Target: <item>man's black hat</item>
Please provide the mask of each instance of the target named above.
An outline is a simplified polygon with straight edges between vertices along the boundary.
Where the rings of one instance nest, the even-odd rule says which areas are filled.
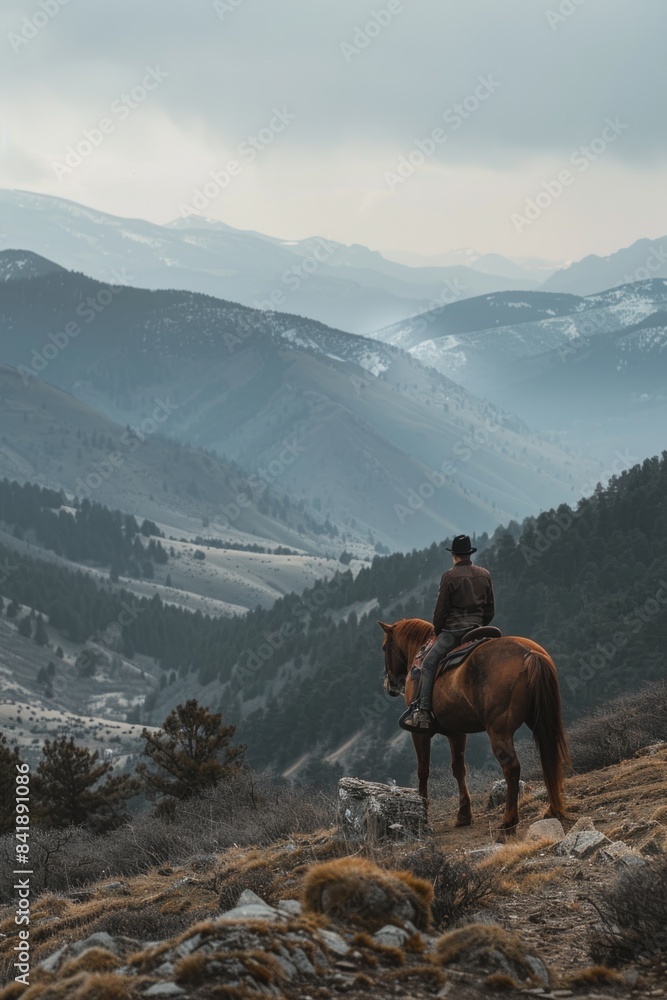
[[[471,541],[469,536],[461,534],[457,536],[453,539],[451,548],[445,549],[455,555],[470,555],[476,552],[477,548],[471,546]]]

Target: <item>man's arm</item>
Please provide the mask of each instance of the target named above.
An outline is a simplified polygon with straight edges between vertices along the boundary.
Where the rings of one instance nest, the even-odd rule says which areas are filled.
[[[488,625],[493,620],[495,613],[495,601],[492,580],[489,574],[488,580],[488,584],[485,604],[483,610],[483,625]]]
[[[433,625],[437,636],[444,628],[445,619],[450,606],[449,597],[449,589],[447,575],[445,572],[441,579],[439,592],[433,618]]]

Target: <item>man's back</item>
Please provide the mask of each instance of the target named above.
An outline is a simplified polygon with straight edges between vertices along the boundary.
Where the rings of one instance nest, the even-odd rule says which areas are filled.
[[[489,571],[473,564],[468,560],[461,560],[454,567],[443,574],[433,620],[435,630],[438,635],[443,629],[454,630],[489,624],[493,618],[495,612],[493,588]]]

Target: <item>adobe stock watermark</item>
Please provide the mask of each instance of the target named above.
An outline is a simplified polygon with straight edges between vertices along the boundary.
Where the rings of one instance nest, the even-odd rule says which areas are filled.
[[[586,658],[582,658],[577,672],[565,674],[564,681],[572,695],[576,695],[578,689],[594,678],[597,673],[606,669],[612,662],[617,653],[628,645],[632,636],[637,634],[667,610],[667,582],[661,579],[657,591],[640,605],[635,606],[620,622],[621,627],[612,632],[607,640],[596,644],[595,651]]]
[[[51,159],[51,166],[59,181],[70,175],[102,145],[108,136],[115,133],[119,123],[125,122],[169,76],[169,73],[158,67],[147,66],[141,80],[127,91],[123,92],[111,102],[109,110],[111,116],[102,117],[92,128],[83,130],[80,138],[74,143],[67,146],[62,157]]]
[[[146,609],[136,604],[133,599],[130,603],[123,599],[118,616],[101,631],[97,631],[90,635],[84,640],[83,649],[78,659],[79,667],[64,661],[62,666],[52,680],[52,687],[55,695],[61,697],[71,682],[77,683],[80,679],[82,669],[89,665],[94,666],[96,662],[93,650],[86,650],[86,644],[93,643],[114,649],[122,638],[122,629],[131,626]]]
[[[253,308],[268,312],[272,312],[286,304],[290,294],[297,291],[342,247],[321,237],[313,239],[314,249],[306,256],[298,258],[298,262],[281,275],[281,284],[287,291],[280,286],[274,287],[265,299],[253,301]],[[256,326],[247,326],[232,332],[224,332],[222,339],[228,351],[232,353],[256,334],[257,330]]]
[[[232,179],[241,175],[245,166],[253,162],[261,152],[271,146],[277,136],[283,132],[298,117],[285,107],[274,107],[267,125],[259,129],[256,134],[247,136],[236,148],[236,158],[231,158],[220,170],[210,171],[209,178],[200,186],[193,189],[190,203],[182,202],[177,209],[182,219],[202,212],[230,186]]]
[[[650,280],[656,276],[656,273],[664,269],[667,264],[667,252],[662,244],[659,246],[653,245],[646,258],[643,265],[641,265],[632,272],[626,273],[620,281],[616,282],[614,287],[621,285],[642,281]]]
[[[306,595],[302,595],[290,619],[283,623],[280,628],[273,633],[264,632],[259,643],[253,648],[244,652],[239,659],[246,661],[242,665],[236,664],[231,674],[237,682],[242,683],[253,677],[274,655],[280,649],[300,632],[305,630],[311,615],[325,606],[331,594],[335,593],[343,586],[344,574],[337,572],[332,578],[319,584]]]
[[[213,0],[212,5],[220,21],[224,21],[226,16],[234,12],[246,1],[244,0]]]
[[[402,0],[389,0],[384,7],[372,10],[368,21],[362,24],[357,24],[354,29],[351,42],[342,41],[339,47],[345,61],[349,65],[355,57],[363,53],[380,34],[396,20],[406,9]]]
[[[416,139],[413,147],[407,154],[403,154],[399,157],[395,171],[384,171],[384,180],[390,191],[394,192],[396,188],[414,175],[438,149],[446,143],[451,133],[458,131],[501,86],[500,82],[494,79],[492,74],[485,76],[479,76],[477,84],[473,91],[464,98],[447,109],[442,117],[447,128],[435,127],[426,138]]]
[[[438,469],[427,470],[425,478],[416,488],[410,487],[405,497],[405,504],[395,503],[393,509],[400,523],[404,524],[407,519],[414,516],[434,495],[437,489],[442,488],[452,476],[458,472],[459,468],[453,458],[444,460]],[[493,434],[502,428],[502,424],[495,420],[487,417],[481,426],[457,441],[452,450],[453,454],[462,463],[468,463],[475,453],[491,444]]]
[[[529,545],[524,541],[519,547],[525,562],[529,565],[538,560],[567,532],[572,525],[584,512],[584,508],[576,510],[561,504],[557,511],[549,512],[549,523],[543,531],[536,532],[533,544]],[[598,482],[605,482],[625,471],[629,470],[641,460],[632,456],[627,449],[624,453],[617,451],[613,461],[608,469],[603,470],[598,479],[584,484],[580,487],[579,494],[584,497],[590,495],[596,488]]]
[[[251,492],[242,491],[237,494],[232,502],[221,507],[221,515],[220,520],[222,528],[229,529],[239,517],[242,510],[251,507],[262,494],[280,477],[287,467],[292,465],[306,449],[294,434],[293,439],[283,439],[281,449],[278,455],[264,466],[258,467],[255,473],[249,474],[248,481]]]
[[[89,472],[78,477],[73,490],[79,499],[87,499],[125,463],[128,455],[133,453],[145,440],[157,431],[179,407],[179,404],[172,403],[167,396],[167,400],[155,399],[156,404],[150,416],[144,418],[139,424],[127,428],[120,436],[120,443],[124,450],[113,450],[106,459],[94,462]]]
[[[560,25],[568,21],[588,0],[561,0],[556,9],[550,8],[545,12],[546,19],[552,31],[556,30]]]
[[[576,182],[577,176],[586,172],[629,127],[628,123],[623,123],[617,115],[614,119],[607,118],[599,135],[594,138],[586,145],[581,146],[570,154],[568,163],[575,168],[575,172],[568,168],[561,169],[556,177],[542,182],[540,189],[533,198],[526,199],[523,213],[511,213],[510,220],[516,232],[520,233],[535,223],[565,192],[569,188]]]
[[[117,285],[112,284],[102,287],[96,294],[81,301],[74,311],[77,318],[66,322],[61,330],[49,333],[46,341],[41,348],[32,348],[31,365],[19,365],[17,369],[25,386],[29,384],[30,379],[42,375],[48,365],[78,337],[84,332],[84,327],[93,323],[100,314],[104,312],[123,291],[131,279],[123,268],[120,272],[114,270],[111,275],[119,280]]]
[[[68,5],[71,0],[39,0],[37,8],[31,16],[24,16],[20,26],[16,32],[9,32],[7,36],[9,42],[15,53],[17,53],[40,33],[58,14],[63,7]]]

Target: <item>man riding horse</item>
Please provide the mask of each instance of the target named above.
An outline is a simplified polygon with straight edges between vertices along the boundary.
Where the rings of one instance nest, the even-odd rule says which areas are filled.
[[[486,569],[472,564],[470,557],[476,551],[467,535],[458,535],[453,539],[451,548],[446,549],[452,553],[454,566],[442,575],[433,621],[436,638],[423,661],[420,695],[416,706],[401,724],[412,731],[428,735],[433,729],[431,710],[432,692],[437,665],[448,652],[460,643],[466,633],[477,626],[486,626],[492,621],[495,611],[493,587],[490,572]]]

